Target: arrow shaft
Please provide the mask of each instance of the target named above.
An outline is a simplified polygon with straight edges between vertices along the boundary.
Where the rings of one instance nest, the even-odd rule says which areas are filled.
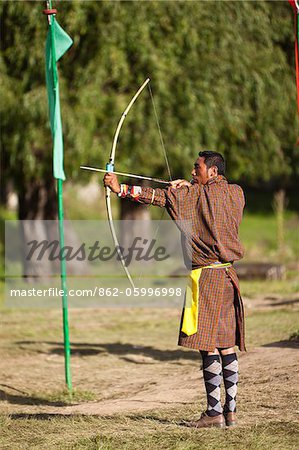
[[[154,181],[154,182],[168,185],[170,181],[166,181],[155,178],[144,176],[133,174],[120,172],[114,171],[114,174],[128,177],[133,178],[146,180],[150,181]],[[80,166],[81,169],[99,172],[106,173],[107,173],[107,170],[99,168],[97,168],[86,166]]]

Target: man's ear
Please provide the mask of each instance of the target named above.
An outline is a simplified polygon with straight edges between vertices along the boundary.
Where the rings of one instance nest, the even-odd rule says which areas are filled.
[[[217,166],[213,166],[208,169],[208,174],[210,178],[213,177],[217,176],[218,174],[218,170]]]

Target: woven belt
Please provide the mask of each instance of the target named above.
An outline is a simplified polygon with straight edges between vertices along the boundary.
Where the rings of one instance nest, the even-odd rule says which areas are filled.
[[[225,268],[233,265],[230,263],[225,263],[215,262],[210,265],[195,269],[191,271],[188,277],[186,289],[184,309],[181,331],[188,336],[192,335],[196,333],[198,328],[198,310],[199,288],[199,280],[202,274],[202,270],[210,268],[215,269]]]

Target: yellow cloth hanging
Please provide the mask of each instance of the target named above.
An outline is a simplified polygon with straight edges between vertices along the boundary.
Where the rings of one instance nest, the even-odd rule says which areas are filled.
[[[210,268],[215,269],[220,268],[227,267],[231,266],[231,263],[216,263],[197,269],[192,270],[188,276],[187,284],[186,288],[184,310],[181,331],[188,336],[192,335],[196,333],[198,328],[198,310],[199,288],[199,281],[203,269]]]

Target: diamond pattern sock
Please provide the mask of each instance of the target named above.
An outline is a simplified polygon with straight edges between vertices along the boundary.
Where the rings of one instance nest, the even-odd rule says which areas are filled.
[[[232,353],[234,354],[222,355],[222,359],[223,377],[225,387],[226,397],[224,409],[224,412],[236,412],[236,401],[238,378],[238,361],[236,353]]]
[[[221,392],[220,390],[222,374],[222,368],[219,355],[210,355],[202,354],[203,364],[203,374],[207,396],[207,409],[206,413],[210,416],[216,416],[222,414],[221,397]]]

